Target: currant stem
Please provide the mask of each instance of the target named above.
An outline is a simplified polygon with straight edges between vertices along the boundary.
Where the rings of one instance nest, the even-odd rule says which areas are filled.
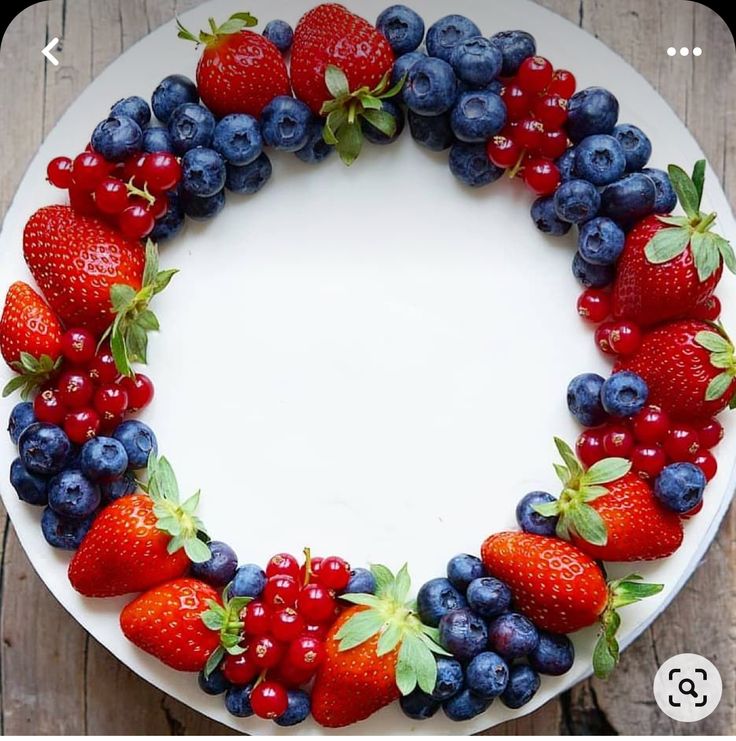
[[[526,150],[522,150],[522,151],[515,165],[509,170],[507,172],[508,178],[513,179],[517,175],[521,168],[523,162],[526,155]]]

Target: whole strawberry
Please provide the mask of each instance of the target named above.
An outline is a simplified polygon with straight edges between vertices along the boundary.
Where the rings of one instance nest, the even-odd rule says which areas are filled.
[[[179,30],[178,36],[205,46],[197,67],[196,78],[201,100],[218,118],[234,113],[246,113],[256,117],[260,116],[262,110],[274,97],[291,94],[287,69],[282,54],[273,43],[261,35],[246,29],[257,24],[257,20],[248,13],[236,13],[219,26],[210,18],[210,29],[195,36],[177,22]]]
[[[640,347],[635,353],[620,360],[614,370],[629,370],[641,375],[649,389],[649,403],[660,406],[675,420],[690,421],[715,416],[732,402],[736,393],[736,362],[732,343],[716,326],[699,320],[683,320],[665,324],[645,334]]]
[[[705,160],[697,161],[691,178],[680,168],[674,165],[669,166],[669,175],[686,215],[682,217],[662,216],[650,216],[635,226],[628,234],[625,246],[618,263],[616,279],[613,290],[613,313],[616,317],[630,320],[642,326],[647,326],[666,320],[692,316],[694,312],[708,302],[721,277],[724,262],[731,272],[736,272],[736,259],[729,243],[711,230],[716,214],[706,214],[700,211],[703,189]]]

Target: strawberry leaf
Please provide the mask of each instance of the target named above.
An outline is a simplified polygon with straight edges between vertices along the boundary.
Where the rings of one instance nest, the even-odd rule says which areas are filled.
[[[599,546],[604,546],[607,542],[607,529],[599,513],[587,504],[582,503],[568,510],[572,526],[578,536],[587,542]]]
[[[631,462],[623,458],[612,457],[603,459],[595,463],[583,474],[582,479],[585,484],[595,485],[608,483],[617,480],[628,473],[631,469]]]
[[[714,401],[720,399],[728,390],[734,378],[734,374],[727,372],[723,372],[711,380],[707,388],[705,396],[705,401]]]
[[[393,587],[392,596],[396,602],[403,603],[406,601],[411,586],[411,582],[408,570],[408,565],[405,563],[401,568],[396,576]]]
[[[698,273],[699,280],[702,282],[706,280],[717,271],[721,263],[721,254],[716,243],[717,235],[709,231],[703,232],[694,231],[691,237],[691,246],[693,257]]]
[[[623,578],[613,581],[609,585],[609,591],[611,595],[609,602],[611,607],[615,609],[629,605],[648,597],[656,595],[664,588],[664,584],[658,584],[646,583],[642,581],[643,577],[638,574],[630,574]]]
[[[555,501],[553,502],[548,502],[532,505],[533,510],[542,516],[547,517],[556,516],[559,512],[559,502]]]
[[[352,122],[348,121],[340,127],[336,134],[336,149],[342,161],[349,166],[353,164],[360,154],[362,149],[363,139],[362,129],[359,121]]]
[[[192,563],[203,563],[209,560],[211,556],[211,552],[208,545],[196,537],[185,540],[183,545],[185,553]]]
[[[682,227],[688,227],[690,223],[687,217],[677,216],[669,216],[657,215],[656,218],[663,223],[673,226]]]
[[[376,595],[382,597],[384,596],[395,578],[393,574],[387,567],[380,564],[372,564],[370,569],[376,581]]]
[[[371,594],[355,593],[340,595],[340,599],[357,605],[375,608],[380,607],[382,601],[376,596]]]
[[[402,635],[401,625],[397,623],[390,623],[387,627],[381,634],[378,641],[376,654],[380,657],[394,650],[400,642]]]
[[[691,231],[687,228],[668,228],[659,230],[648,243],[645,248],[645,256],[650,263],[657,264],[661,264],[669,261],[681,254],[685,249],[690,241]]]
[[[54,361],[48,354],[41,355],[38,359],[29,353],[21,351],[19,355],[19,360],[10,364],[12,369],[19,374],[8,381],[2,390],[2,397],[5,398],[17,390],[21,390],[21,397],[24,401],[29,399],[35,390],[54,377],[61,366],[62,360],[61,356]]]
[[[733,352],[733,348],[730,342],[717,332],[707,331],[700,331],[695,336],[696,343],[711,352],[719,353],[726,352]]]
[[[399,652],[396,669],[396,683],[398,688],[402,695],[408,695],[415,689],[417,682],[416,674],[412,662],[412,650],[410,641],[406,640],[402,644]]]
[[[697,189],[694,183],[684,170],[677,165],[671,164],[668,168],[668,173],[672,184],[677,194],[680,204],[690,220],[694,220],[698,218],[700,201]]]
[[[204,670],[204,676],[207,678],[216,670],[224,657],[225,653],[224,649],[219,645],[208,658]]]
[[[736,256],[732,247],[728,241],[719,235],[710,233],[716,248],[719,252],[728,270],[732,273],[736,273]]]
[[[397,125],[394,116],[383,110],[366,110],[363,117],[373,126],[386,136],[391,137],[395,134]],[[379,106],[382,105],[379,100]]]
[[[697,202],[696,207],[699,212],[702,201],[704,187],[705,171],[706,163],[704,159],[702,159],[695,162],[691,179],[693,183],[697,197]]]
[[[350,88],[348,80],[343,70],[335,65],[330,64],[326,66],[325,79],[326,86],[331,95],[336,99],[350,94]]]
[[[378,610],[372,609],[368,609],[359,612],[352,616],[340,629],[336,634],[336,638],[339,642],[339,650],[344,651],[349,650],[365,642],[377,634],[381,628],[385,625],[386,619]]]

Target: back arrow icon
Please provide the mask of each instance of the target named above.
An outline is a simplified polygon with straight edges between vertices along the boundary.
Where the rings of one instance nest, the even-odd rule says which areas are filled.
[[[59,66],[59,60],[51,54],[51,50],[59,43],[59,37],[54,37],[41,51],[44,56],[55,66]]]

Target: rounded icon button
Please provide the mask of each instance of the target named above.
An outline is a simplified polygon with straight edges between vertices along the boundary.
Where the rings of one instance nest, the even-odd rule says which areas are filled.
[[[722,681],[719,671],[711,661],[697,654],[684,653],[672,657],[663,663],[656,673],[653,684],[654,697],[660,709],[669,717],[679,722],[694,722],[702,720],[711,714],[719,704],[722,694]]]

